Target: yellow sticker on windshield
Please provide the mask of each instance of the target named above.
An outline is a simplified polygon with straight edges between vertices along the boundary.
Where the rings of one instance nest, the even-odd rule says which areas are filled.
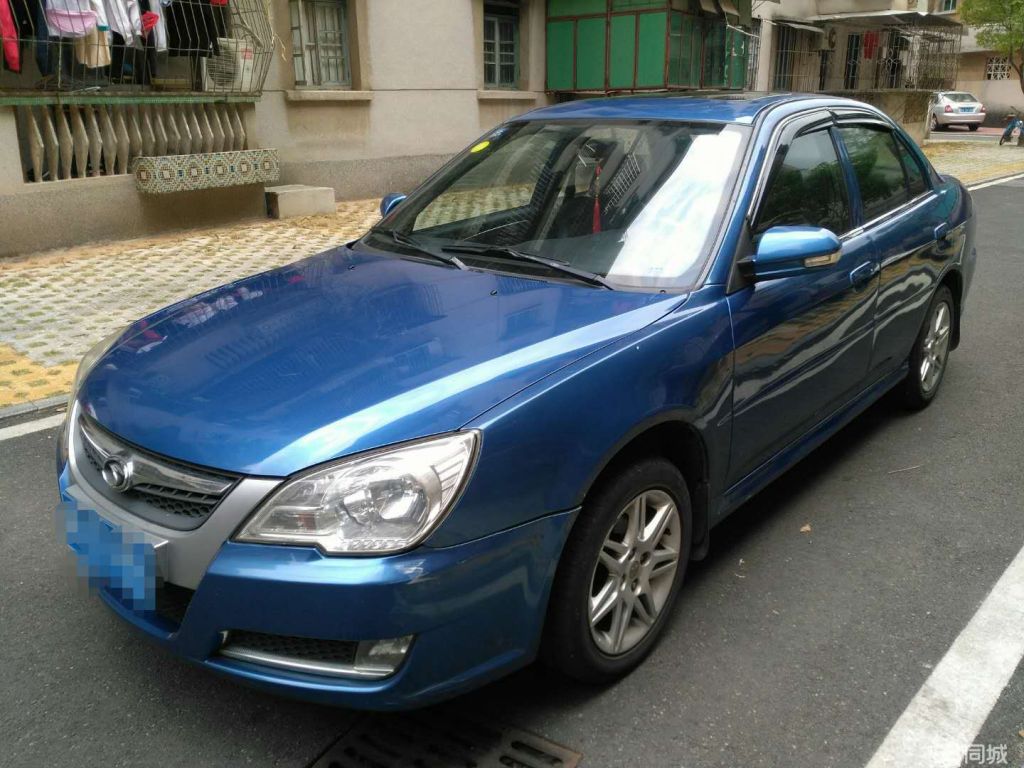
[[[490,144],[490,140],[485,140],[473,146],[470,150],[472,153],[476,153],[482,151],[487,148]]]

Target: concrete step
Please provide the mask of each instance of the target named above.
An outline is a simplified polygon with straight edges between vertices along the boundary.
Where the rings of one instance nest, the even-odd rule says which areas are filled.
[[[271,218],[281,219],[336,212],[334,188],[294,184],[269,187],[265,189],[268,214]]]

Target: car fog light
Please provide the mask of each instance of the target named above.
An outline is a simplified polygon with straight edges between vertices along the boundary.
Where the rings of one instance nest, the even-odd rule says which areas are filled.
[[[393,674],[402,663],[412,643],[413,635],[396,638],[371,641],[363,641],[359,643],[354,666],[357,671],[383,676]]]

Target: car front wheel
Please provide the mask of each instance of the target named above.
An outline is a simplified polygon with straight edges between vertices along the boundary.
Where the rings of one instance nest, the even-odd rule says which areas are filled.
[[[681,584],[689,558],[692,539],[692,517],[689,493],[683,476],[673,464],[659,457],[640,460],[600,483],[587,498],[561,559],[549,603],[542,654],[543,660],[555,669],[584,682],[607,682],[627,674],[649,654],[662,631]]]
[[[913,410],[919,410],[927,406],[934,398],[937,393],[946,369],[952,336],[955,309],[951,292],[944,284],[938,288],[933,298],[924,322],[910,355],[908,376],[904,382],[904,401],[907,407]]]
[[[930,117],[929,126],[930,131],[935,131],[939,130],[939,125],[936,117],[933,112]]]

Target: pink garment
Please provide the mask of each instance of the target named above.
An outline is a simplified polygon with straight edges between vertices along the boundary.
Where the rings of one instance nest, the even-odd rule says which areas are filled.
[[[91,5],[90,0],[46,0],[46,19],[50,35],[69,38],[84,37],[97,27],[98,15]]]
[[[2,40],[3,55],[8,67],[14,72],[20,72],[20,51],[17,36],[17,30],[9,0],[0,0],[0,40]]]

